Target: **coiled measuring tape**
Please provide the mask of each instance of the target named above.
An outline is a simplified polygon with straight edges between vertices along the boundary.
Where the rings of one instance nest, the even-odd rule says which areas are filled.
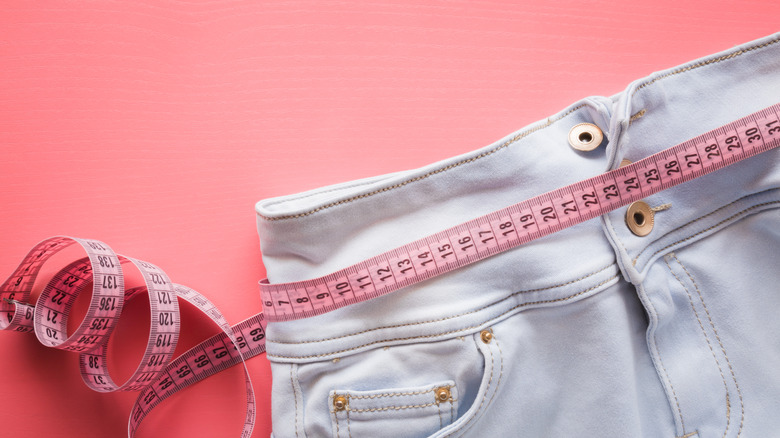
[[[81,376],[88,387],[98,392],[141,391],[132,409],[128,427],[128,436],[132,437],[146,415],[163,400],[186,387],[265,351],[265,327],[268,321],[284,321],[313,316],[377,297],[456,269],[598,216],[645,197],[780,146],[780,103],[772,106],[624,167],[535,197],[405,245],[326,276],[301,282],[270,284],[264,279],[260,284],[264,310],[232,327],[208,299],[188,287],[173,283],[160,268],[152,264],[116,254],[106,243],[95,240],[58,236],[40,242],[28,253],[14,272],[0,287],[0,329],[34,333],[43,345],[79,353]],[[139,366],[126,382],[117,385],[111,377],[106,366],[107,343],[120,315],[124,303],[141,295],[148,295],[152,317],[147,346]],[[179,336],[179,299],[194,305],[223,330],[173,360],[173,355]],[[33,285],[43,264],[55,254],[76,242],[86,251],[88,256],[72,262],[52,277],[34,303],[30,302]],[[67,321],[77,296],[92,285],[92,298],[82,322],[72,334],[67,333]],[[244,363],[247,409],[241,437],[250,437],[255,421],[255,401],[249,373]],[[130,263],[141,272],[146,286],[125,289],[122,266]]]
[[[132,437],[145,416],[164,399],[194,383],[265,351],[265,321],[262,312],[232,327],[208,299],[188,287],[173,283],[161,269],[150,263],[118,255],[105,243],[95,240],[58,236],[41,241],[28,253],[14,272],[0,287],[0,329],[34,333],[40,342],[46,346],[79,353],[81,376],[88,387],[98,392],[141,391],[132,409],[128,427],[128,436]],[[148,296],[151,312],[151,326],[146,348],[138,368],[126,382],[118,384],[113,381],[107,367],[108,339],[116,325],[125,302],[144,294]],[[179,299],[188,302],[204,313],[221,328],[222,332],[192,348],[177,358],[172,358],[180,332]],[[87,252],[87,257],[78,259],[56,273],[49,281],[33,305],[29,303],[32,287],[44,263],[54,255],[77,242]],[[82,322],[72,334],[67,334],[67,321],[77,297],[91,284],[92,288],[91,301]],[[246,416],[241,436],[248,438],[253,430],[255,415],[255,397],[248,370],[244,364],[247,405]],[[125,290],[122,264],[133,264],[142,274],[146,286]]]

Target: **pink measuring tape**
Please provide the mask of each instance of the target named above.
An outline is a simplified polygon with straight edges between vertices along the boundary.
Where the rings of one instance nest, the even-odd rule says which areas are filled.
[[[231,327],[212,303],[194,290],[174,283],[156,265],[115,254],[103,241],[59,236],[44,240],[34,247],[0,288],[0,329],[34,333],[43,345],[79,353],[82,378],[91,389],[100,392],[137,390],[141,392],[131,412],[127,435],[132,437],[145,416],[163,400],[181,389],[265,351],[265,321],[284,321],[313,316],[377,297],[464,266],[598,216],[660,191],[712,172],[780,145],[780,103],[624,167],[535,197],[405,245],[326,276],[301,282],[270,284],[264,279],[260,285],[264,311]],[[124,302],[147,294],[152,312],[150,333],[141,363],[126,382],[118,384],[113,381],[106,366],[107,342],[119,318]],[[222,332],[202,342],[177,358],[173,357],[180,330],[179,299],[189,302],[204,313],[221,328]],[[87,257],[76,260],[57,272],[49,281],[34,304],[30,302],[33,285],[42,265],[54,254],[77,242],[87,253]],[[90,286],[93,290],[90,305],[79,327],[71,334],[67,334],[67,320],[78,295]],[[250,437],[256,415],[254,394],[245,364],[247,409],[241,437]],[[122,265],[132,265],[141,272],[146,286],[125,290]]]
[[[153,264],[118,255],[105,243],[95,240],[58,236],[41,241],[28,253],[14,272],[0,287],[0,329],[22,332],[34,332],[39,341],[46,346],[79,353],[81,377],[89,388],[99,392],[126,391],[142,391],[132,408],[127,435],[132,437],[145,416],[163,400],[183,388],[265,351],[265,321],[262,312],[232,327],[210,301],[191,288],[173,283],[163,271]],[[151,328],[145,352],[137,369],[127,381],[121,384],[115,383],[108,372],[106,358],[109,338],[117,322],[125,302],[144,294],[148,296],[151,312]],[[197,345],[177,358],[172,358],[180,332],[179,299],[189,302],[205,314],[221,328],[222,332]],[[51,278],[33,305],[29,304],[31,290],[42,265],[55,254],[76,243],[80,244],[88,256],[70,263]],[[77,297],[91,284],[92,296],[87,313],[73,334],[67,334],[67,320]],[[255,398],[248,371],[244,365],[247,396],[247,408],[242,437],[250,437],[255,417]],[[142,274],[146,286],[125,290],[122,264],[133,264]]]

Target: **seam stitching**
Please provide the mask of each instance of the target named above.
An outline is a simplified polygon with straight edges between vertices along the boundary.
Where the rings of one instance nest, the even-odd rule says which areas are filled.
[[[450,415],[448,425],[453,423],[455,419],[454,416],[454,402],[452,403],[450,403]]]
[[[661,368],[659,371],[656,365],[657,375],[667,383],[675,403],[680,421],[680,426],[684,434],[685,428],[683,415],[680,407],[678,398],[667,369],[666,369],[661,356],[660,350],[658,347],[657,338],[654,327],[652,334],[652,345],[650,342],[650,338],[648,336],[648,346],[653,346],[650,350],[652,358],[656,359]],[[644,291],[645,289],[640,285],[643,294],[646,298],[648,313],[652,310],[652,315],[655,319],[650,320],[657,322],[657,318],[658,314],[652,302]],[[669,397],[668,391],[664,388],[667,398]],[[669,400],[670,404],[671,406],[671,400]]]
[[[336,192],[344,190],[348,188],[354,188],[371,185],[379,181],[366,181],[362,182],[358,180],[359,181],[353,181],[350,183],[346,183],[350,186],[342,187],[336,187],[329,189],[322,189],[314,193],[296,195],[294,199],[289,199],[297,201],[309,198],[328,193]],[[265,206],[273,206],[277,205],[282,204],[290,200],[278,200],[276,201],[268,202]],[[381,176],[378,176],[374,178],[381,178]],[[391,174],[387,176],[393,176]]]
[[[370,399],[386,397],[419,395],[431,392],[431,389],[427,389],[413,392],[404,392],[386,393],[371,395],[366,395],[362,396],[358,395],[350,395],[350,399]]]
[[[298,405],[297,400],[298,394],[294,383],[293,376],[293,370],[296,364],[291,364],[290,369],[290,379],[291,385],[293,392],[293,396],[295,404],[295,434],[297,438],[299,436],[298,429]]]
[[[482,324],[478,324],[463,328],[430,335],[424,335],[401,338],[378,340],[354,347],[322,354],[301,356],[289,356],[273,355],[266,353],[268,358],[291,359],[308,359],[329,356],[336,354],[349,352],[373,345],[385,342],[390,342],[405,341],[417,339],[428,339],[478,328]],[[567,301],[599,288],[617,278],[620,274],[616,274],[611,277],[592,287],[562,298],[522,303],[515,306],[491,319],[495,320],[516,310],[523,307],[540,304],[546,304]]]
[[[503,376],[504,367],[503,362],[503,352],[500,346],[500,341],[499,343],[498,337],[494,337],[493,339],[499,352],[499,361],[500,365],[499,376],[490,399],[487,404],[489,406],[494,399],[499,389]]]
[[[395,410],[414,409],[425,408],[438,405],[439,403],[435,402],[430,403],[417,405],[388,406],[377,408],[353,409],[351,408],[347,411],[359,413],[368,412],[379,412],[384,411]],[[458,400],[452,400],[449,402],[454,402]]]
[[[541,288],[527,290],[517,291],[499,300],[472,311],[445,317],[433,320],[379,327],[339,336],[317,340],[294,342],[270,341],[276,344],[285,345],[297,345],[313,343],[317,343],[336,340],[359,335],[379,330],[392,329],[439,322],[461,317],[476,313],[507,300],[517,295],[522,294],[538,292],[566,286],[579,282],[602,272],[613,266],[615,264],[609,264],[597,270],[579,278],[563,283]]]
[[[349,438],[352,438],[351,431],[350,411],[349,406],[345,411],[347,423],[347,427],[348,433]]]
[[[644,109],[642,109],[636,113],[630,116],[629,121],[629,126],[635,121],[642,117],[646,114],[646,109],[642,108]]]
[[[777,190],[779,189],[775,187],[767,189],[741,197],[710,212],[691,220],[688,222],[664,234],[665,236],[680,229],[692,224],[705,218],[715,214],[720,211],[745,199],[755,196],[761,195],[765,193]],[[633,262],[635,264],[645,251],[651,247],[648,245],[639,252],[635,258]],[[650,258],[658,253],[658,251],[650,256]]]
[[[712,356],[715,360],[718,369],[721,376],[726,394],[726,418],[727,424],[723,436],[726,436],[730,427],[730,405],[729,390],[724,373],[707,334],[698,312],[695,307],[692,297],[688,288],[673,270],[672,266],[669,263],[666,257],[664,261],[670,272],[683,288],[685,291],[692,309],[697,320],[701,331],[710,350]],[[670,253],[670,254],[680,266],[684,268],[679,260],[674,253]]]
[[[339,422],[338,413],[333,410],[331,410],[332,415],[335,420],[336,430],[336,438],[340,438]],[[329,398],[330,406],[333,406],[333,397],[332,394]]]
[[[719,57],[705,60],[673,71],[653,79],[640,85],[632,92],[631,97],[632,97],[640,90],[663,79],[701,67],[708,65],[713,64],[739,56],[745,53],[760,49],[771,45],[780,42],[780,38],[777,38],[758,45],[741,49]]]
[[[494,337],[493,340],[499,353],[498,355],[500,367],[498,378],[491,394],[490,399],[485,406],[486,408],[491,404],[497,393],[502,380],[503,374],[503,354],[497,337]],[[474,426],[476,422],[469,425],[472,420],[475,420],[482,415],[482,403],[480,403],[480,406],[475,415],[470,418],[461,428],[464,432]]]
[[[542,130],[563,119],[578,110],[586,106],[586,104],[581,104],[571,109],[565,113],[554,119],[548,118],[545,123],[532,127],[525,131],[519,133],[499,146],[475,156],[468,158],[399,183],[369,192],[326,204],[303,213],[274,217],[270,217],[257,213],[258,217],[267,221],[277,221],[305,217],[326,209],[376,195],[385,192],[425,179],[429,177],[472,162],[491,155],[515,143],[521,139],[535,132]]]
[[[459,430],[463,430],[465,426],[471,422],[478,414],[481,410],[488,393],[491,390],[492,386],[493,377],[495,369],[495,360],[494,355],[492,350],[488,345],[487,349],[490,353],[491,362],[490,369],[490,374],[488,382],[483,393],[481,397],[480,404],[474,414],[460,427],[456,430],[452,431],[443,437],[444,438],[451,436]]]
[[[775,204],[779,204],[780,200],[775,201],[770,201],[757,204],[742,210],[730,216],[707,228],[689,236],[667,245],[664,247],[656,251],[647,258],[650,259],[656,255],[678,244],[689,240],[720,226],[725,223],[730,221],[739,216],[752,210],[769,205]],[[745,198],[743,197],[712,212],[698,218],[672,230],[668,234],[678,230],[715,213],[716,212],[737,202]],[[634,264],[641,255],[641,253],[634,260]]]
[[[741,412],[740,426],[737,435],[740,436],[743,428],[745,415],[744,402],[740,388],[736,378],[734,370],[726,352],[725,348],[712,319],[711,315],[705,303],[700,289],[691,274],[683,264],[674,255],[674,257],[689,277],[694,286],[701,301],[711,327],[721,349],[721,351],[724,356],[736,388],[738,396],[740,400]]]
[[[428,177],[477,160],[494,153],[509,146],[532,133],[540,131],[587,105],[583,104],[577,106],[555,119],[547,119],[546,123],[531,128],[518,134],[504,143],[495,148],[473,157],[458,162],[405,181],[367,193],[327,204],[303,213],[274,217],[265,216],[258,213],[258,217],[267,221],[275,221],[305,217],[320,211],[401,187],[419,181]],[[768,42],[736,51],[716,58],[703,61],[678,69],[639,85],[631,94],[631,98],[640,90],[663,79],[704,66],[717,63],[780,42],[780,37]]]
[[[665,379],[668,383],[673,395],[680,419],[682,429],[685,430],[684,421],[679,402],[677,395],[670,378],[669,379],[669,374],[659,354],[658,359],[659,357],[659,362],[663,370],[665,375]]]
[[[444,427],[444,423],[442,415],[441,405],[437,403],[437,409],[440,422],[440,429]]]

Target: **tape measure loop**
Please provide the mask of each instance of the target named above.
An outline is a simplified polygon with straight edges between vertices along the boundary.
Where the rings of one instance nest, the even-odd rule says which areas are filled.
[[[265,351],[265,320],[262,312],[232,327],[210,301],[190,288],[173,283],[161,269],[153,264],[115,254],[107,244],[96,240],[57,236],[36,244],[13,273],[0,287],[0,329],[35,333],[38,340],[47,346],[80,353],[80,369],[82,378],[89,388],[99,392],[126,391],[142,391],[132,411],[128,427],[128,436],[132,436],[142,420],[158,403],[183,388]],[[150,333],[145,352],[137,369],[125,383],[118,385],[112,379],[107,368],[107,346],[125,302],[142,295],[147,295],[150,303],[151,319]],[[173,359],[180,329],[179,298],[189,302],[218,325],[224,331],[203,342],[177,358]],[[47,283],[34,305],[29,303],[32,288],[42,265],[55,254],[78,242],[88,255],[72,262],[55,273]],[[80,324],[71,335],[67,334],[67,322],[76,300],[91,284],[93,289],[90,303]],[[247,407],[242,436],[251,436],[256,415],[255,397],[248,370],[244,364]],[[126,290],[122,265],[132,263],[142,274],[146,285]]]
[[[87,256],[72,262],[57,272],[47,284],[36,301],[34,316],[34,324],[36,336],[41,343],[47,346],[73,352],[88,352],[98,349],[102,343],[106,343],[113,328],[113,324],[93,325],[95,319],[102,317],[106,320],[116,321],[121,313],[123,304],[124,282],[121,265],[117,256],[109,246],[102,242],[95,240],[72,238],[87,252]],[[74,304],[79,295],[92,284],[92,295],[90,305],[85,316],[72,335],[68,335],[67,323]]]

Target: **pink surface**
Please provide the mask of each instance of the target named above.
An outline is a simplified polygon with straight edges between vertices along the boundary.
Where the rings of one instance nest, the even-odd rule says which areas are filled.
[[[271,3],[231,0],[195,2],[33,2],[35,9],[11,2],[0,10],[0,195],[2,201],[0,275],[9,275],[29,248],[43,238],[60,234],[101,239],[120,253],[158,264],[176,281],[206,294],[234,324],[261,310],[257,281],[264,276],[252,207],[257,200],[325,185],[414,167],[476,149],[590,94],[613,95],[636,78],[776,32],[779,2],[592,2],[566,1],[513,4],[498,2],[387,2],[291,1]],[[99,394],[86,389],[78,375],[76,355],[42,347],[32,336],[0,332],[1,436],[28,437],[48,436],[123,437],[135,393]],[[166,400],[142,425],[139,437],[195,437],[238,436],[243,417],[242,371],[236,367]],[[112,369],[125,378],[137,366],[149,321],[142,303],[132,305],[116,336],[110,357]],[[260,410],[254,436],[270,435],[270,371],[264,356],[249,361]],[[216,331],[204,318],[185,307],[182,350]]]

